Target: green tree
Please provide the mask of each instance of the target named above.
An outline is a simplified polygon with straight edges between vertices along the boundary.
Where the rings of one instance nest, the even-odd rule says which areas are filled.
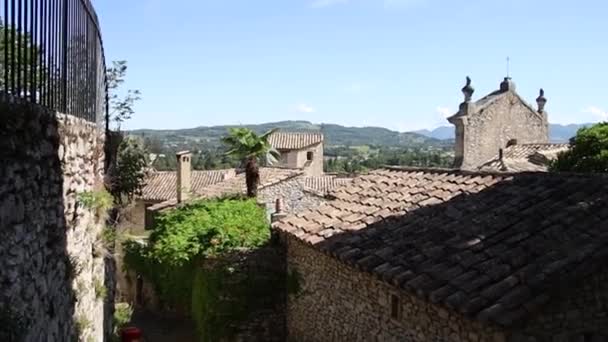
[[[122,205],[129,204],[136,195],[140,195],[146,178],[147,154],[139,140],[133,137],[126,137],[120,145],[118,150],[116,166],[114,171],[110,191],[118,205]]]
[[[575,137],[570,140],[571,148],[567,151],[560,153],[558,157],[550,166],[551,171],[588,172],[604,173],[608,171],[608,122],[603,122],[590,127],[580,129],[577,133]]]
[[[134,104],[141,99],[141,92],[137,90],[128,89],[126,94],[120,94],[119,90],[125,81],[127,70],[127,62],[123,60],[112,62],[112,67],[108,68],[106,73],[107,77],[109,95],[110,115],[110,120],[116,123],[117,130],[120,130],[120,127],[123,122],[130,119],[134,113]]]
[[[33,42],[30,34],[18,32],[14,27],[8,26],[4,23],[2,17],[0,17],[0,88],[8,87],[8,84],[4,84],[6,75],[10,77],[16,75],[17,71],[12,69],[12,65],[8,62],[14,60],[15,66],[19,68],[21,75],[34,75],[23,81],[25,88],[21,90],[21,95],[26,95],[31,96],[32,92],[38,92],[40,98],[47,95],[41,92],[48,90],[39,86],[45,81],[43,80],[47,80],[53,75],[48,75],[49,72],[45,66],[40,64],[39,60],[40,56],[40,48]],[[9,43],[5,39],[5,32],[9,38]],[[32,87],[36,83],[38,89]],[[11,44],[9,44],[11,38],[13,39]],[[10,48],[14,44],[14,50]],[[5,57],[9,58],[5,61]],[[31,83],[34,79],[35,83]]]
[[[222,138],[222,142],[229,147],[227,154],[235,157],[242,161],[245,166],[247,193],[247,197],[256,197],[260,178],[258,162],[260,160],[268,164],[274,164],[279,157],[279,153],[273,148],[269,142],[269,136],[276,130],[272,130],[261,135],[258,135],[250,129],[244,128],[231,128],[228,136]]]

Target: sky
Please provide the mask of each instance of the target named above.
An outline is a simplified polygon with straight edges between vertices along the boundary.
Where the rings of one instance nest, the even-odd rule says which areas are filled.
[[[100,19],[107,60],[127,60],[129,68],[125,88],[140,89],[144,98],[136,105],[136,114],[123,128],[171,129],[226,124],[243,124],[290,120],[306,120],[316,123],[335,123],[350,126],[379,126],[401,131],[432,128],[448,124],[444,117],[455,113],[463,97],[461,91],[467,75],[471,77],[477,99],[498,88],[508,69],[520,95],[533,105],[540,89],[544,87],[550,123],[578,123],[608,120],[608,27],[605,23],[608,0],[466,0],[93,0]]]

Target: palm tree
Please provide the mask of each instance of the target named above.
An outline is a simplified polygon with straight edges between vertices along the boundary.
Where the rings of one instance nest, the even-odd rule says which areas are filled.
[[[222,142],[229,147],[227,154],[235,157],[242,161],[245,166],[247,193],[247,197],[256,197],[260,178],[258,161],[262,161],[267,165],[275,164],[280,154],[271,145],[269,141],[269,136],[277,130],[269,131],[262,135],[258,135],[250,129],[244,128],[231,128],[228,136],[222,138]]]

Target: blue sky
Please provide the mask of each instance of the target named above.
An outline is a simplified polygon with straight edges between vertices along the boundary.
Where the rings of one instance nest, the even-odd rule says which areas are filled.
[[[496,89],[506,73],[506,56],[510,57],[510,72],[520,94],[533,104],[540,87],[545,88],[550,121],[557,123],[593,122],[608,118],[608,28],[605,24],[608,2],[601,0],[501,0],[224,0],[96,0],[95,4],[101,22],[108,61],[125,58],[130,63],[127,87],[141,89],[144,98],[136,107],[137,113],[125,128],[179,128],[223,124],[252,123],[296,119],[356,126],[381,126],[402,131],[446,125],[445,116],[455,111],[462,99],[461,88],[467,75],[472,77],[476,99]]]

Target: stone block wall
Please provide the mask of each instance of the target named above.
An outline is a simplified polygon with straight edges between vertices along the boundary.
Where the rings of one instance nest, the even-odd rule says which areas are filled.
[[[394,341],[417,342],[448,342],[455,341],[478,342],[505,342],[505,335],[499,328],[466,319],[458,314],[421,300],[414,296],[406,294],[366,273],[354,269],[330,257],[291,237],[282,236],[287,248],[287,261],[289,274],[296,274],[299,279],[299,293],[290,295],[287,304],[287,322],[288,340],[301,342],[312,341]],[[397,296],[399,305],[400,317],[392,319],[391,310],[391,296]]]
[[[112,277],[106,273],[112,262],[97,247],[104,220],[78,202],[78,193],[93,191],[103,188],[103,132],[95,124],[70,116],[47,111],[39,107],[2,98],[0,102],[0,152],[2,163],[0,167],[0,226],[3,234],[0,240],[0,304],[3,322],[9,322],[0,326],[0,340],[49,341],[102,341],[111,324],[112,291],[103,288],[112,288]],[[105,294],[107,301],[101,296]]]
[[[304,191],[304,184],[300,177],[297,177],[290,180],[284,181],[274,185],[261,189],[258,196],[259,201],[265,205],[269,214],[273,214],[275,211],[276,198],[282,198],[284,207],[283,210],[286,213],[295,213],[310,208],[318,206],[325,202],[325,199],[317,195]]]
[[[487,105],[484,109],[478,112],[473,104],[464,107],[473,112],[457,120],[456,127],[456,166],[465,169],[474,169],[499,154],[499,148],[505,148],[510,139],[516,139],[518,144],[531,143],[548,143],[548,125],[546,113],[538,113],[524,103],[518,95],[512,92],[508,92]]]

